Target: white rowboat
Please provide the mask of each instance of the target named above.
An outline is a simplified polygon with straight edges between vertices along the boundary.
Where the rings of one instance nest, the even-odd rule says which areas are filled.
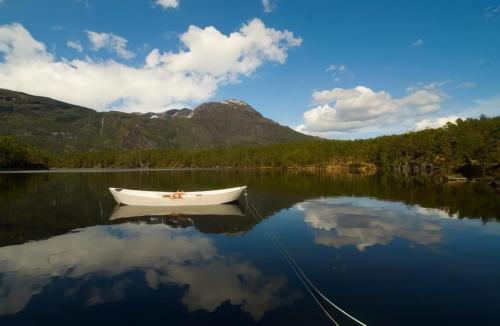
[[[208,191],[188,192],[159,192],[134,190],[119,188],[109,188],[110,192],[118,203],[120,204],[136,206],[186,206],[209,205],[216,205],[231,202],[237,200],[246,188],[246,186],[232,188]]]

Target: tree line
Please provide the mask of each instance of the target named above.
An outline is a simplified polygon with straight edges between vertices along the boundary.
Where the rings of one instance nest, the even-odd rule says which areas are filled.
[[[271,145],[251,146],[239,146],[198,150],[152,149],[133,149],[129,150],[103,149],[88,151],[74,151],[62,153],[50,153],[20,142],[11,137],[0,137],[0,169],[19,169],[49,167],[84,168],[156,167],[175,168],[211,168],[222,167],[249,168],[256,167],[289,168],[365,162],[383,168],[408,163],[455,167],[473,162],[488,164],[498,164],[500,160],[500,117],[482,117],[475,119],[459,119],[454,123],[448,123],[441,128],[410,132],[399,135],[383,136],[362,140],[318,140]]]

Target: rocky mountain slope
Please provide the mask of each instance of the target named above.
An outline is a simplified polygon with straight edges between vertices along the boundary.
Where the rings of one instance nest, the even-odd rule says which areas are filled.
[[[161,113],[145,113],[101,112],[51,99],[8,90],[0,89],[0,135],[12,135],[23,141],[39,147],[58,152],[77,150],[86,150],[108,148],[122,149],[143,148],[181,149],[192,148],[209,148],[236,145],[251,145],[280,143],[312,139],[312,137],[297,132],[264,117],[247,103],[237,100],[204,103],[192,110],[188,109],[172,110]]]

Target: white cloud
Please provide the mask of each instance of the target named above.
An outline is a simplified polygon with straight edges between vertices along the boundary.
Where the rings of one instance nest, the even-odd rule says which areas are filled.
[[[74,0],[77,2],[81,3],[88,9],[90,8],[90,4],[89,4],[88,0]]]
[[[124,59],[132,59],[135,55],[134,53],[126,49],[128,41],[124,38],[120,36],[116,35],[112,33],[100,33],[92,31],[86,31],[88,38],[92,45],[92,48],[94,51],[98,51],[102,49],[107,49],[112,52],[114,52],[119,56]]]
[[[227,36],[223,34],[213,27],[200,28],[195,26],[190,26],[187,32],[181,35],[181,40],[188,50],[175,53],[169,52],[161,54],[158,50],[152,52],[149,60],[149,66],[165,66],[175,72],[193,72],[201,74],[207,74],[218,79],[234,80],[239,75],[249,75],[266,60],[281,63],[285,62],[287,55],[287,50],[291,47],[301,45],[301,38],[295,38],[290,31],[280,31],[266,27],[259,19],[254,19],[241,28],[239,32],[234,32]]]
[[[427,118],[420,121],[416,122],[415,127],[416,130],[430,129],[439,128],[445,125],[449,122],[455,123],[454,122],[461,117],[455,115],[451,115],[449,116],[434,118]]]
[[[83,50],[83,48],[79,41],[75,41],[69,40],[71,41],[67,41],[66,45],[68,46],[66,47],[76,50],[78,52],[82,52]]]
[[[164,9],[174,8],[178,8],[180,1],[178,0],[156,0],[155,3],[160,6]]]
[[[1,74],[4,72],[4,65],[9,62],[19,63],[19,61],[27,61],[36,58],[38,62],[46,61],[50,59],[51,55],[47,50],[45,44],[39,42],[33,39],[30,33],[19,24],[14,24],[10,25],[0,25],[0,53],[4,53],[4,61],[2,64]]]
[[[36,40],[21,24],[0,25],[0,53],[5,58],[0,64],[0,87],[46,96],[100,110],[111,108],[127,111],[162,111],[183,104],[203,101],[212,97],[221,84],[236,82],[240,76],[249,76],[259,67],[266,62],[285,63],[289,48],[301,45],[301,40],[288,31],[281,31],[266,27],[259,19],[253,19],[242,26],[240,30],[226,36],[213,27],[200,28],[193,25],[180,37],[185,49],[177,52],[162,52],[157,49],[152,50],[145,59],[145,66],[131,66],[111,60],[75,59],[70,60],[56,57],[47,51],[46,45]],[[108,43],[98,35],[94,40],[94,46],[101,47]]]
[[[436,92],[440,92],[440,88],[449,85],[453,83],[451,80],[436,80],[438,81],[426,82],[428,83],[420,82],[416,83],[416,84],[409,87],[407,89],[408,92],[412,92],[416,90],[422,89],[436,91]]]
[[[462,89],[473,88],[477,86],[475,83],[471,82],[464,82],[459,84],[458,83],[457,88]]]
[[[264,12],[266,13],[270,13],[274,10],[276,9],[276,4],[277,0],[262,0],[262,4]]]
[[[496,5],[498,6],[489,6],[485,8],[484,13],[484,18],[489,19],[495,16],[499,13],[500,13],[500,5]]]
[[[417,47],[423,45],[423,41],[422,39],[418,39],[409,46],[411,47]]]
[[[399,98],[394,98],[386,91],[377,92],[367,87],[359,86],[352,89],[335,88],[331,90],[318,91],[313,93],[313,101],[319,105],[303,113],[304,123],[297,128],[298,131],[312,133],[345,132],[352,132],[363,130],[378,129],[391,124],[397,124],[409,119],[440,110],[440,106],[445,96],[436,89],[414,89],[406,96]]]
[[[462,111],[462,115],[469,117],[478,116],[483,114],[487,116],[496,116],[500,115],[500,96],[499,95],[488,98],[480,99],[474,101],[474,105],[467,109]]]
[[[483,99],[475,100],[472,105],[464,109],[449,115],[440,116],[422,119],[414,123],[414,130],[420,130],[428,128],[438,128],[444,126],[446,123],[451,122],[453,123],[458,119],[476,118],[482,115],[490,116],[491,117],[499,115],[500,111],[500,96],[495,96]]]
[[[350,70],[347,65],[343,64],[337,65],[333,64],[328,67],[327,67],[326,71],[329,72],[334,79],[335,82],[338,82],[346,78],[352,78],[355,76],[354,75]]]
[[[488,98],[484,98],[473,101],[473,105],[465,109],[460,111],[459,114],[462,119],[472,117],[478,117],[484,115],[490,117],[494,117],[500,115],[500,96],[496,95]]]

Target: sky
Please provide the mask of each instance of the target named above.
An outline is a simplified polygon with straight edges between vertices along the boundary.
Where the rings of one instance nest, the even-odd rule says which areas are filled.
[[[117,110],[127,112],[159,112],[174,108],[193,107],[204,102],[236,98],[247,102],[265,116],[299,131],[328,138],[353,139],[438,127],[449,121],[481,115],[495,116],[500,114],[500,0],[444,1],[374,1],[222,0],[0,0],[0,87],[49,97],[102,111]]]

